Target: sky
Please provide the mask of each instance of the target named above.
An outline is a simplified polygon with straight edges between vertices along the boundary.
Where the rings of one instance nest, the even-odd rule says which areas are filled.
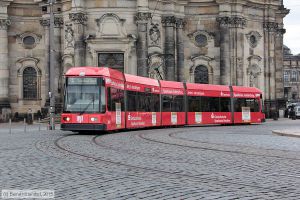
[[[286,33],[284,36],[284,44],[289,47],[294,55],[299,54],[300,54],[300,0],[284,0],[284,6],[288,9],[290,9],[290,13],[284,18],[284,28],[286,29]]]

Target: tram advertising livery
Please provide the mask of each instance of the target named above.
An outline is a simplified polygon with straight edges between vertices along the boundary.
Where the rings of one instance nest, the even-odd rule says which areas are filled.
[[[126,74],[110,68],[94,67],[76,67],[67,71],[66,76],[65,95],[63,113],[61,117],[61,129],[72,131],[107,130],[130,129],[149,127],[193,125],[210,124],[226,124],[261,123],[265,117],[262,111],[262,94],[259,89],[251,87],[230,86],[188,83],[157,80],[149,78]]]

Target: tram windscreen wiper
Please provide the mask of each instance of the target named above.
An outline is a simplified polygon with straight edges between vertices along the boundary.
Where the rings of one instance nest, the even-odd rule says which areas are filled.
[[[91,104],[92,102],[93,104],[93,109],[94,107],[94,96],[93,98],[87,105],[79,114],[82,115],[84,112],[85,114],[85,112],[89,107]]]

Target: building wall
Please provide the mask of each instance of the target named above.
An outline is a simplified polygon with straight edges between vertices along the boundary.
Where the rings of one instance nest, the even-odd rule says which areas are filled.
[[[286,101],[291,102],[299,102],[300,100],[300,56],[298,55],[293,55],[291,54],[289,49],[286,49],[284,56],[284,66],[283,70],[284,88],[284,96]]]
[[[264,91],[264,98],[269,102],[283,98],[282,51],[282,39],[284,31],[282,21],[288,10],[284,8],[281,0],[271,0],[267,1],[251,0],[228,1],[222,0],[191,1],[185,0],[164,1],[146,0],[72,0],[58,1],[54,6],[55,15],[54,38],[49,42],[49,7],[44,0],[4,0],[1,6],[1,18],[3,26],[0,32],[1,37],[8,41],[0,55],[3,60],[8,55],[7,64],[3,64],[0,69],[4,72],[0,79],[0,87],[4,89],[0,93],[0,103],[2,112],[26,112],[30,109],[36,112],[47,105],[50,85],[56,88],[56,102],[61,102],[63,87],[63,75],[71,66],[98,66],[98,53],[123,53],[124,58],[123,62],[119,62],[116,56],[106,60],[104,64],[124,65],[123,71],[127,73],[179,81],[195,82],[199,80],[214,84],[241,85],[257,87]],[[23,70],[28,66],[32,67],[37,71],[38,95],[36,99],[24,100],[23,95]],[[55,80],[49,82],[49,46],[52,41],[53,45],[53,51],[55,58]],[[31,35],[35,40],[35,45],[23,45],[23,39]],[[207,71],[201,73],[208,73],[203,77],[198,77],[200,66]]]

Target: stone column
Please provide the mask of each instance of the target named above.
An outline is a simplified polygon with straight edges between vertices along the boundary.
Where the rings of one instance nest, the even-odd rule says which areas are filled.
[[[62,75],[63,71],[62,66],[62,61],[61,44],[62,46],[61,34],[63,27],[64,21],[63,23],[63,18],[60,16],[55,16],[54,21],[54,43],[55,43],[53,51],[54,51],[54,55],[55,59],[54,58],[55,74],[55,83],[53,83],[55,88],[55,95],[56,100],[55,101],[56,105],[56,109],[61,110],[62,108],[62,96],[61,92],[63,91],[62,80]]]
[[[74,26],[74,38],[75,42],[74,49],[74,58],[75,66],[77,67],[86,65],[85,64],[85,47],[84,34],[84,30],[87,19],[87,17],[85,13],[81,12],[76,12],[78,13],[70,13],[69,16],[70,20],[73,22]]]
[[[283,35],[284,35],[286,31],[284,28],[277,29],[277,31],[275,43],[275,55],[276,71],[276,75],[275,79],[276,85],[276,98],[279,99],[284,99],[284,92],[283,73],[283,69],[282,69],[284,65],[283,60]],[[282,26],[283,27],[283,24]]]
[[[165,62],[166,80],[172,81],[176,80],[175,77],[175,35],[174,31],[175,23],[175,17],[173,16],[164,16],[162,19],[163,26],[165,27]]]
[[[264,30],[265,48],[265,69],[266,67],[265,73],[266,99],[272,101],[276,99],[276,94],[275,87],[276,89],[275,74],[276,70],[275,69],[275,64],[274,60],[275,52],[275,32],[276,32],[278,28],[278,24],[274,22],[266,22],[263,24]]]
[[[229,16],[231,17],[225,16],[227,17],[218,17],[216,22],[219,22],[220,28],[220,64],[221,84],[226,85],[243,85],[243,62],[242,64],[244,48],[243,50],[244,37],[243,29],[246,25],[246,21],[243,17],[235,16]]]
[[[176,21],[176,40],[177,58],[177,81],[182,82],[186,81],[185,80],[184,71],[184,47],[183,34],[184,20],[179,18],[177,18]]]
[[[50,20],[48,19],[42,19],[41,18],[40,23],[44,28],[45,33],[44,36],[44,44],[45,48],[44,53],[44,64],[43,62],[44,67],[45,85],[46,97],[46,101],[45,106],[49,106],[49,103],[50,101],[48,93],[50,92],[50,87],[49,89],[50,83],[49,75],[50,69],[50,51],[49,34],[49,30]]]
[[[234,58],[235,64],[234,63],[235,73],[235,85],[242,86],[244,85],[244,73],[243,75],[244,69],[244,48],[245,38],[244,29],[247,25],[246,19],[245,19],[241,17],[236,17],[236,23],[234,24],[234,28],[236,32],[236,44],[235,48],[236,50],[233,60]]]
[[[229,29],[230,21],[230,17],[218,17],[217,20],[218,24],[219,22],[220,30],[220,84],[225,85],[231,85],[231,77],[230,58],[230,34]]]
[[[136,16],[136,20],[138,33],[137,48],[137,75],[140,76],[148,77],[149,76],[148,63],[148,36],[147,38],[148,30],[148,20],[151,16],[151,14],[147,12],[138,12]]]
[[[10,108],[9,99],[9,76],[8,57],[8,38],[7,29],[10,24],[10,20],[7,19],[7,18],[4,18],[0,19],[0,68],[0,113],[4,114],[3,113],[3,109],[8,108]]]

